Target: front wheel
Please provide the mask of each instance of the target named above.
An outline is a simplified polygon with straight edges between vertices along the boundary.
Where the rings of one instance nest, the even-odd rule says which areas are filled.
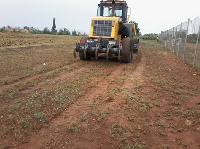
[[[123,63],[127,63],[131,62],[132,58],[133,58],[133,54],[130,47],[130,39],[128,36],[127,38],[123,38],[122,43],[122,49],[121,60]]]

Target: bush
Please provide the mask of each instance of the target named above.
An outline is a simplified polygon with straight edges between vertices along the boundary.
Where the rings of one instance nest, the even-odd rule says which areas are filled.
[[[51,32],[46,26],[43,31],[43,34],[51,34]]]
[[[58,33],[58,35],[70,35],[70,31],[68,29],[64,28],[65,29],[60,29]]]
[[[157,34],[146,34],[142,36],[142,39],[147,40],[156,40],[157,36]]]
[[[0,32],[2,32],[6,29],[5,25],[4,27],[0,28]]]
[[[196,44],[197,40],[198,34],[191,34],[187,36],[187,42],[190,43]]]

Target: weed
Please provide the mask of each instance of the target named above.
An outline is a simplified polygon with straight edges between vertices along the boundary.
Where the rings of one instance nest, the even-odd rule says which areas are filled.
[[[127,94],[126,97],[131,100],[135,99],[133,98],[135,97],[131,94]]]
[[[144,146],[136,142],[136,143],[132,145],[128,145],[123,149],[144,149]]]
[[[100,121],[105,118],[105,115],[103,111],[99,111],[100,114],[97,120],[98,121]]]
[[[145,112],[146,112],[151,108],[154,106],[148,101],[143,99],[140,103],[141,103],[140,111]]]
[[[184,94],[183,93],[183,91],[177,90],[173,92],[178,95]]]
[[[114,93],[118,93],[119,91],[119,89],[117,88],[110,88],[110,91]]]
[[[81,112],[80,119],[80,120],[86,122],[84,121],[88,121],[87,112],[83,112],[82,114]]]
[[[132,121],[130,122],[134,121],[135,117],[133,114],[129,116],[128,117],[128,121]]]
[[[99,101],[95,101],[88,106],[90,107],[94,107],[94,108],[98,106],[99,104],[100,106],[100,102]]]
[[[194,91],[198,90],[198,86],[196,85],[195,84],[192,88],[192,91]]]
[[[159,94],[154,94],[152,98],[153,100],[157,99],[161,97]]]
[[[197,110],[192,109],[188,109],[181,112],[182,113],[182,117],[187,118],[194,117],[199,118],[200,116],[200,112]]]
[[[20,108],[21,104],[22,103],[18,103],[16,104],[15,104],[11,106],[10,105],[9,112],[11,112],[19,108]]]
[[[110,132],[112,135],[118,134],[122,134],[123,130],[124,132],[124,127],[121,125],[116,123],[112,125]]]
[[[45,122],[46,118],[46,114],[42,112],[37,112],[35,113],[34,114],[34,118],[35,118],[40,122]]]
[[[30,126],[29,122],[30,116],[27,116],[27,117],[21,120],[20,123],[21,124],[23,128],[28,128]]]
[[[187,92],[187,95],[192,96],[198,96],[198,94],[190,92]]]
[[[80,129],[76,126],[66,126],[66,129],[70,131],[78,132],[79,130]]]
[[[124,90],[128,89],[125,87],[121,87],[120,90],[124,91]]]
[[[49,78],[47,79],[55,77],[56,73],[57,72],[51,71],[46,74],[46,78]]]
[[[168,135],[164,132],[160,130],[159,130],[158,134],[161,136],[165,136]]]
[[[173,105],[177,106],[181,104],[182,103],[178,100],[174,100],[169,103],[172,105]]]
[[[156,102],[154,105],[158,107],[162,107],[163,106],[160,102]]]
[[[162,127],[164,127],[164,125],[162,121],[158,121],[157,126],[161,128]]]
[[[109,112],[108,110],[104,113],[109,114],[110,114],[110,110]]]
[[[116,117],[119,117],[121,115],[118,113],[117,112]]]

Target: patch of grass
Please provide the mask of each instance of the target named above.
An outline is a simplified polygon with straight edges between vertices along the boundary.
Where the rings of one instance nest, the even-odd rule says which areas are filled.
[[[23,119],[20,121],[20,125],[21,124],[23,128],[28,128],[30,125],[30,121],[29,123],[30,116],[25,116],[27,117]]]
[[[80,120],[86,122],[84,121],[88,121],[88,117],[87,112],[83,112],[82,114],[81,112],[80,119]]]
[[[177,99],[173,100],[169,103],[172,105],[173,105],[177,106],[181,104],[181,101],[179,100],[175,100]]]
[[[198,110],[196,110],[192,108],[189,108],[186,110],[181,111],[182,117],[187,118],[200,118],[200,111]]]
[[[132,115],[128,116],[128,121],[132,121],[130,122],[134,121],[135,117],[133,113]]]
[[[103,111],[99,111],[99,117],[98,115],[97,121],[100,121],[104,119],[105,117],[105,115]]]
[[[154,105],[158,107],[162,107],[163,106],[161,102],[156,102]]]
[[[120,89],[115,87],[116,88],[112,88],[108,89],[111,90],[108,92],[117,93],[121,90]]]
[[[141,110],[139,111],[146,112],[151,108],[153,107],[152,103],[149,101],[142,99],[144,100],[140,101],[141,105],[139,109]]]
[[[180,90],[176,90],[173,92],[177,95],[180,95],[185,94],[184,91]]]
[[[162,96],[161,95],[157,93],[158,94],[154,94],[152,98],[154,100],[158,99]]]
[[[35,112],[34,114],[34,118],[36,118],[38,122],[45,122],[46,118],[46,114],[42,112]]]
[[[164,132],[160,130],[158,132],[159,137],[160,136],[165,136],[168,135]]]
[[[91,107],[95,108],[100,105],[100,103],[97,99],[97,101],[95,101],[88,106]]]
[[[116,123],[112,125],[110,132],[112,135],[121,134],[123,133],[124,129],[125,128],[121,125]]]
[[[70,131],[79,132],[79,127],[75,126],[66,126],[66,130]]]
[[[132,145],[130,145],[130,144],[123,148],[126,149],[145,149],[145,147],[143,145],[136,142],[137,143],[135,143]]]
[[[159,128],[163,128],[164,127],[164,123],[162,121],[158,121],[157,125]]]
[[[51,71],[47,73],[46,76],[47,79],[55,77],[57,73],[53,71]]]

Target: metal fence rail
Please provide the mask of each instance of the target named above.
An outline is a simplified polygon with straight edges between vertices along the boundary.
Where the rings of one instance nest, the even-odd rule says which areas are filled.
[[[164,46],[169,49],[173,52],[179,57],[185,61],[185,63],[186,63],[199,70],[200,70],[200,54],[199,50],[200,34],[200,17],[198,17],[193,20],[187,19],[189,20],[178,25],[177,26],[165,31],[162,31],[160,34],[160,39]]]

